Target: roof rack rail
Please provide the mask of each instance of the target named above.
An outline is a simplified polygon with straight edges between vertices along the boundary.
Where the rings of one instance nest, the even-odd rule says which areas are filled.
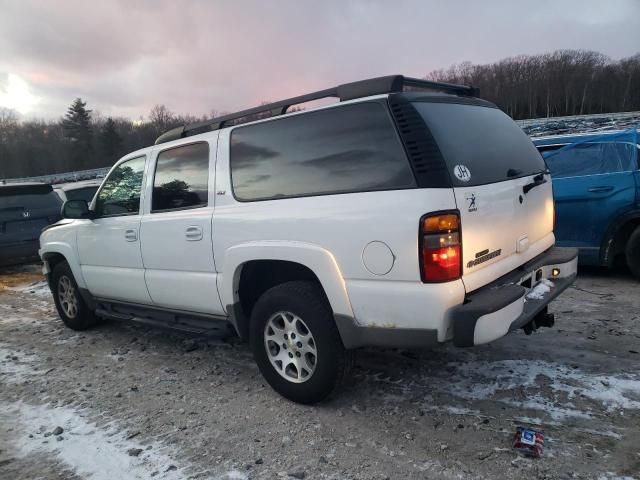
[[[164,133],[156,139],[155,144],[163,143],[193,135],[223,128],[230,122],[255,115],[268,113],[270,117],[283,115],[291,106],[325,98],[335,97],[342,101],[350,100],[374,95],[401,92],[414,89],[439,91],[464,96],[479,96],[479,89],[469,86],[446,83],[407,77],[400,75],[390,75],[343,84],[335,87],[244,110],[238,112],[207,120],[177,127]],[[254,117],[246,121],[254,121]]]

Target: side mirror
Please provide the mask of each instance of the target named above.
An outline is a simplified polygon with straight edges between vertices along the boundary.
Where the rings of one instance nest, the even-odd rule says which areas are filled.
[[[69,200],[64,203],[62,209],[62,214],[63,218],[72,219],[88,219],[93,218],[93,212],[90,211],[88,205],[86,201],[81,199],[76,199],[72,200]]]

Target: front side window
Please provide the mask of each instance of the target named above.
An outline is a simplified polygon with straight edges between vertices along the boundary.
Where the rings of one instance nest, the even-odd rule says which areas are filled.
[[[601,143],[579,143],[551,153],[545,158],[547,165],[551,172],[553,178],[557,178],[623,172],[633,170],[633,145],[625,143],[605,142]]]
[[[200,207],[207,205],[208,197],[209,149],[208,143],[197,143],[182,146],[163,151],[158,155],[154,180],[152,199],[152,212]]]
[[[140,198],[145,162],[145,157],[138,157],[124,162],[119,165],[109,174],[96,198],[95,211],[98,216],[130,215],[139,213],[140,207]]]
[[[414,177],[404,151],[388,113],[382,104],[371,102],[327,109],[237,128],[232,132],[230,158],[233,191],[236,198],[241,201],[265,200],[301,196],[410,188],[416,185]]]

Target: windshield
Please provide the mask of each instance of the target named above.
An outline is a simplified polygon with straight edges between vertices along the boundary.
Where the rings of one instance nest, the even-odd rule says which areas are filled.
[[[445,103],[415,102],[414,105],[424,119],[439,147],[449,170],[454,186],[472,186],[493,183],[538,173],[545,170],[544,161],[528,137],[513,120],[499,109],[482,106]]]
[[[75,200],[79,199],[87,201],[87,204],[91,202],[99,186],[91,186],[89,187],[80,188],[76,189],[68,190],[65,193],[67,200]]]

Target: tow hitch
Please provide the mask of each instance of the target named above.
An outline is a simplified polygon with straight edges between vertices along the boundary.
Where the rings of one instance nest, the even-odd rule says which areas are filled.
[[[555,317],[553,313],[548,313],[547,307],[546,307],[538,313],[531,321],[522,327],[526,335],[529,335],[536,330],[541,327],[553,327],[555,321]]]

